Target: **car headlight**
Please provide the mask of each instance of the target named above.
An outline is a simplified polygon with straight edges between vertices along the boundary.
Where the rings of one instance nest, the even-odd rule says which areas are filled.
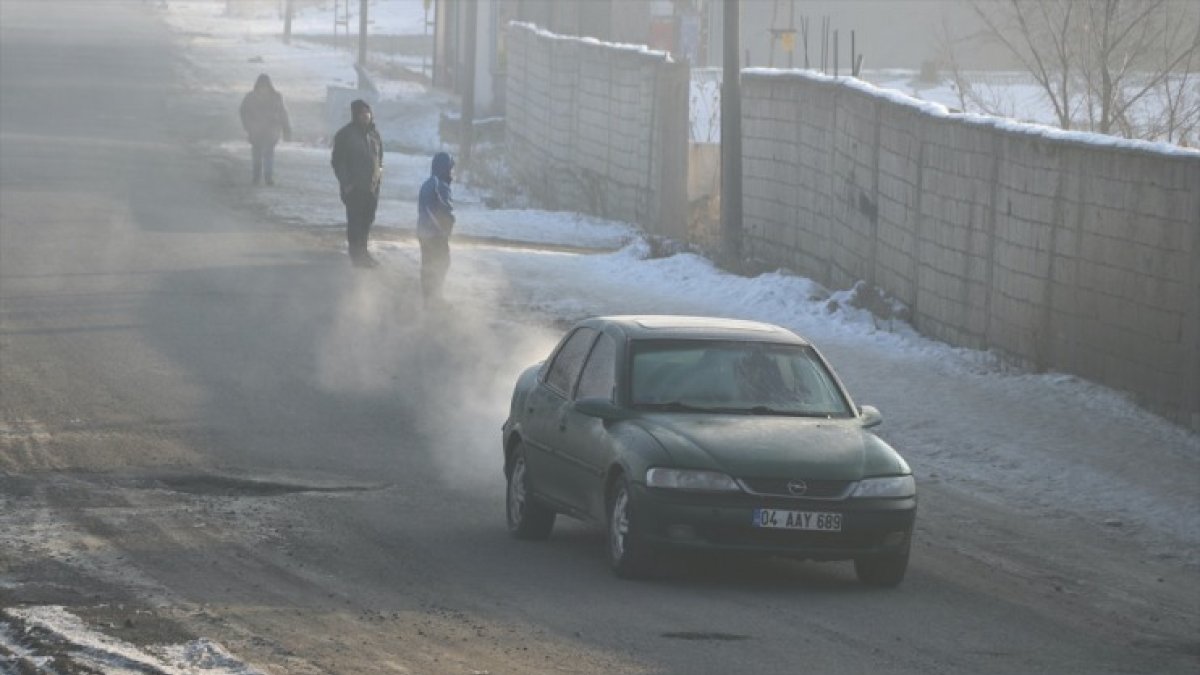
[[[729,476],[723,473],[713,471],[663,468],[652,468],[647,471],[646,476],[647,487],[704,491],[736,491],[741,490],[736,482]]]
[[[853,498],[900,498],[916,496],[915,481],[912,475],[896,476],[866,479],[859,481],[849,496]]]

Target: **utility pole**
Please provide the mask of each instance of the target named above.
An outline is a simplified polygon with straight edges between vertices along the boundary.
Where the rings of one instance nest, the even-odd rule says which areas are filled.
[[[477,21],[478,3],[473,0],[466,2],[465,39],[465,63],[460,124],[460,160],[464,168],[469,166],[473,143],[476,75],[477,33]]]
[[[290,40],[292,27],[293,11],[293,0],[285,0],[284,21],[284,29],[283,40],[284,44],[290,44]]]
[[[721,99],[721,180],[720,193],[723,243],[727,267],[735,271],[741,267],[742,248],[742,156],[740,73],[739,57],[740,17],[740,0],[724,0],[723,33],[723,75]]]
[[[361,68],[365,68],[367,64],[367,46],[368,24],[368,0],[360,0],[359,33],[358,54],[357,63]]]

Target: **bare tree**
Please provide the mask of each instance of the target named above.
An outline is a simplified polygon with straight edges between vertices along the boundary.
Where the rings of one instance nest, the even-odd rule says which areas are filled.
[[[964,66],[964,61],[959,52],[960,45],[971,46],[984,37],[981,33],[960,37],[955,36],[953,28],[947,16],[943,15],[937,39],[941,47],[940,65],[948,70],[952,88],[958,100],[957,112],[982,112],[996,116],[1013,117],[1017,116],[1014,104],[1004,92],[1002,87],[992,86],[997,78],[995,75],[986,75],[979,71],[968,71]]]
[[[1174,140],[1195,130],[1200,118],[1200,95],[1191,84],[1196,80],[1194,68],[1200,60],[1200,5],[1185,0],[969,0],[984,29],[968,40],[987,40],[1001,45],[1033,79],[1052,107],[1058,126],[1132,137],[1153,137]],[[988,113],[1001,114],[996,101],[980,94],[957,64],[956,45],[961,43],[946,32],[942,39],[947,48],[947,60],[963,104]]]
[[[1190,27],[1187,22],[1173,22],[1172,17],[1165,15],[1161,18],[1164,44],[1177,44],[1186,42],[1187,31],[1191,31],[1192,48],[1174,70],[1163,78],[1161,88],[1151,94],[1155,102],[1147,107],[1151,112],[1145,115],[1144,126],[1148,137],[1159,138],[1184,145],[1197,144],[1200,140],[1197,135],[1200,130],[1200,77],[1197,72],[1200,67],[1200,12],[1196,12],[1196,25]],[[1169,70],[1170,50],[1161,50],[1159,67],[1163,70]]]

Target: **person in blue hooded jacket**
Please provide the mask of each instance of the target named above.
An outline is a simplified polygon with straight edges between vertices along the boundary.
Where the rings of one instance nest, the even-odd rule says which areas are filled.
[[[423,296],[426,302],[442,300],[442,286],[450,264],[449,239],[455,223],[451,194],[453,160],[448,153],[438,152],[433,157],[430,177],[421,186],[419,196],[418,238],[421,251],[421,270],[420,277]]]

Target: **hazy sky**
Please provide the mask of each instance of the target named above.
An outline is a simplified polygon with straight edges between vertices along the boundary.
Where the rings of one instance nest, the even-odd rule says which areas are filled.
[[[769,64],[770,28],[787,29],[790,23],[799,32],[803,17],[808,17],[810,61],[819,65],[822,19],[829,16],[830,31],[837,30],[841,55],[839,60],[843,73],[849,65],[851,31],[855,32],[856,51],[864,55],[864,68],[919,68],[922,61],[935,59],[940,49],[939,34],[943,20],[953,24],[957,33],[965,34],[978,29],[979,23],[965,3],[959,0],[743,0],[743,53],[749,48],[752,67],[764,67]],[[984,66],[998,57],[997,51],[973,50],[977,62],[970,67]],[[774,66],[781,67],[789,65],[781,44],[777,41]],[[793,58],[797,68],[803,65],[803,53],[798,50]],[[791,20],[793,4],[795,8],[795,20]],[[797,50],[803,48],[798,36]]]

